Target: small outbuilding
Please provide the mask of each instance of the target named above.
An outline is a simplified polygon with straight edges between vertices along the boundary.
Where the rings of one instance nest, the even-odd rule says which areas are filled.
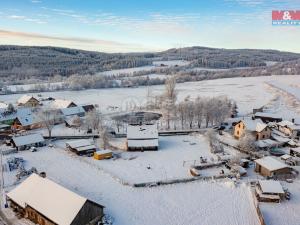
[[[112,158],[112,151],[110,150],[100,150],[102,151],[98,151],[94,152],[94,159],[99,160],[108,159]]]
[[[256,186],[255,192],[259,202],[275,202],[279,203],[281,199],[283,199],[285,195],[285,193],[279,181],[271,180],[260,180]]]
[[[30,220],[35,224],[44,225],[72,225],[95,224],[102,219],[104,206],[91,201],[69,190],[47,178],[44,178],[36,174],[33,174],[6,195],[11,208],[20,216]]]
[[[255,160],[255,172],[259,173],[263,176],[268,177],[274,177],[291,174],[292,170],[292,169],[282,162],[270,156],[268,156]]]
[[[128,125],[127,130],[127,150],[129,151],[133,150],[131,151],[137,150],[135,151],[154,150],[158,150],[159,143],[158,142],[158,129],[156,124],[143,124],[141,125]]]
[[[44,146],[45,144],[45,140],[41,134],[36,133],[34,134],[29,134],[20,136],[16,136],[12,137],[10,141],[13,147],[14,147],[18,150],[24,150],[29,148],[33,146],[36,147]]]
[[[77,140],[66,142],[66,147],[73,152],[74,152],[78,155],[84,155],[94,153],[96,151],[96,147],[93,141],[88,139],[80,139],[78,140]]]

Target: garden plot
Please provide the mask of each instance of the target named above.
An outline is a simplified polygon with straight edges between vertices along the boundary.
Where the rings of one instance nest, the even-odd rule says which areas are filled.
[[[89,157],[90,162],[106,171],[114,176],[118,177],[124,181],[131,183],[153,182],[155,181],[166,180],[190,177],[188,171],[190,167],[195,164],[199,164],[200,158],[201,156],[208,159],[208,161],[216,159],[215,155],[211,154],[208,143],[205,137],[201,135],[191,136],[182,136],[160,137],[159,140],[159,151],[129,152],[118,152],[118,158],[115,160],[107,160],[97,161]]]
[[[248,187],[243,185],[237,187],[221,182],[194,182],[190,183],[149,188],[134,188],[122,185],[110,175],[102,171],[78,157],[67,153],[63,149],[42,147],[38,152],[32,152],[26,151],[10,155],[13,156],[23,157],[26,162],[26,167],[30,167],[34,166],[40,171],[46,171],[47,177],[73,191],[105,206],[105,212],[114,218],[114,225],[150,225],[154,224],[173,225],[207,225],[211,224],[218,225],[228,224],[233,225],[257,225],[259,224],[255,209],[253,205]],[[5,172],[5,191],[7,192],[14,187],[14,172]]]

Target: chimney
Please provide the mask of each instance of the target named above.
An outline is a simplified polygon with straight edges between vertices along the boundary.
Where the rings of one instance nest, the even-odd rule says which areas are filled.
[[[295,118],[292,118],[292,123],[295,123]]]

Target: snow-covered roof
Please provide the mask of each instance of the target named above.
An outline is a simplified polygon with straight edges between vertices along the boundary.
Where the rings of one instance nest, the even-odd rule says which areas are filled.
[[[271,113],[261,112],[256,112],[255,115],[255,117],[259,117],[270,118],[278,119],[282,119],[283,118],[279,115]]]
[[[71,148],[75,149],[79,151],[83,151],[91,149],[95,149],[96,147],[93,142],[92,140],[86,139],[81,139],[79,140],[78,140],[66,142],[66,145],[71,147]]]
[[[44,142],[44,139],[42,135],[37,133],[33,134],[31,134],[19,136],[16,136],[12,137],[13,142],[14,142],[17,147],[27,145],[43,142]]]
[[[19,104],[26,104],[29,100],[33,98],[33,99],[38,100],[32,96],[28,95],[24,95],[18,99],[17,102]]]
[[[289,150],[291,150],[300,154],[300,147],[296,147],[298,148],[292,148]]]
[[[292,156],[287,154],[285,154],[280,157],[281,159],[286,160],[292,158]]]
[[[74,104],[76,103],[71,102],[73,101],[60,99],[55,99],[52,103],[52,107],[55,108],[59,109],[68,108],[72,103]]]
[[[154,139],[138,140],[134,140],[128,139],[128,147],[157,147],[159,146],[158,141],[158,139]]]
[[[241,121],[245,124],[246,130],[260,132],[264,130],[267,126],[267,124],[263,123],[264,122],[260,119],[254,119],[256,120],[250,119],[245,119]]]
[[[290,138],[281,136],[274,133],[270,135],[272,136],[272,138],[279,142],[284,143],[288,143],[290,140]]]
[[[280,143],[276,141],[269,139],[265,139],[263,140],[259,140],[255,142],[256,145],[261,148],[269,147],[273,147],[279,145]]]
[[[300,117],[298,118],[294,118],[294,122],[296,125],[300,125]]]
[[[28,205],[33,208],[46,217],[57,224],[62,225],[70,225],[85,203],[87,199],[65,188],[46,178],[43,178],[36,174],[32,174],[31,176],[10,192],[7,195],[9,198],[19,205],[24,208]]]
[[[270,156],[268,156],[255,160],[256,163],[262,166],[270,171],[273,171],[281,169],[288,167],[287,165],[277,160]]]
[[[260,180],[259,183],[260,186],[263,194],[284,194],[284,190],[283,190],[282,186],[279,181],[271,180]]]
[[[18,108],[17,110],[13,112],[9,112],[6,110],[3,111],[2,109],[0,112],[0,121],[14,120],[15,118],[20,117],[26,117],[32,114],[32,113],[31,109],[27,108]]]
[[[139,140],[152,139],[158,139],[158,129],[156,124],[152,124],[148,125],[142,124],[144,125],[128,125],[127,130],[127,139]]]
[[[0,102],[0,108],[3,108],[1,109],[5,108],[4,109],[7,108],[8,106],[9,105],[3,102]]]
[[[63,108],[62,107],[61,111],[64,116],[68,116],[81,114],[85,113],[85,111],[82,106],[75,106],[77,107]]]
[[[113,152],[110,150],[102,150],[100,151],[99,151],[94,152],[98,155],[106,154],[111,153]]]
[[[290,127],[288,126],[292,126],[295,124],[289,121],[285,120],[284,121],[278,122],[277,125],[285,127],[284,126]]]

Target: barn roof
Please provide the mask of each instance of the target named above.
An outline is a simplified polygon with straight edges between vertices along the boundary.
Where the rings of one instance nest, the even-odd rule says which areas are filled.
[[[72,103],[75,104],[75,103],[69,100],[57,99],[55,99],[52,104],[53,107],[59,109],[68,108]]]
[[[158,139],[158,129],[156,124],[152,124],[148,125],[144,124],[142,125],[128,125],[127,130],[127,139],[140,140],[154,139]]]
[[[281,119],[283,118],[279,115],[272,113],[260,112],[256,112],[255,115],[255,117],[270,118],[277,119]]]
[[[18,99],[17,102],[19,104],[26,104],[29,100],[33,98],[33,99],[38,100],[32,96],[28,95],[24,95]]]
[[[284,194],[284,190],[283,190],[282,186],[279,181],[271,180],[261,180],[260,179],[259,184],[263,193],[266,194]]]
[[[275,171],[281,169],[289,167],[285,164],[277,160],[270,156],[267,156],[256,160],[255,161],[256,163],[262,166],[270,171]]]
[[[93,142],[92,140],[83,139],[79,139],[81,140],[78,140],[66,142],[66,145],[70,146],[72,148],[77,150],[78,151],[84,151],[92,149],[96,149],[96,147]]]
[[[63,108],[61,110],[62,114],[65,116],[77,115],[80,114],[85,113],[85,111],[82,106],[75,106],[77,107]]]
[[[31,134],[19,136],[16,136],[12,137],[13,142],[14,142],[17,147],[27,145],[33,144],[41,142],[45,142],[44,141],[43,135],[35,133],[37,134]]]
[[[51,220],[57,224],[62,225],[70,225],[85,203],[87,199],[63,187],[47,178],[43,178],[36,174],[33,174],[29,177],[17,187],[7,194],[8,197],[20,206],[24,208],[28,205],[36,210],[43,215]]]

